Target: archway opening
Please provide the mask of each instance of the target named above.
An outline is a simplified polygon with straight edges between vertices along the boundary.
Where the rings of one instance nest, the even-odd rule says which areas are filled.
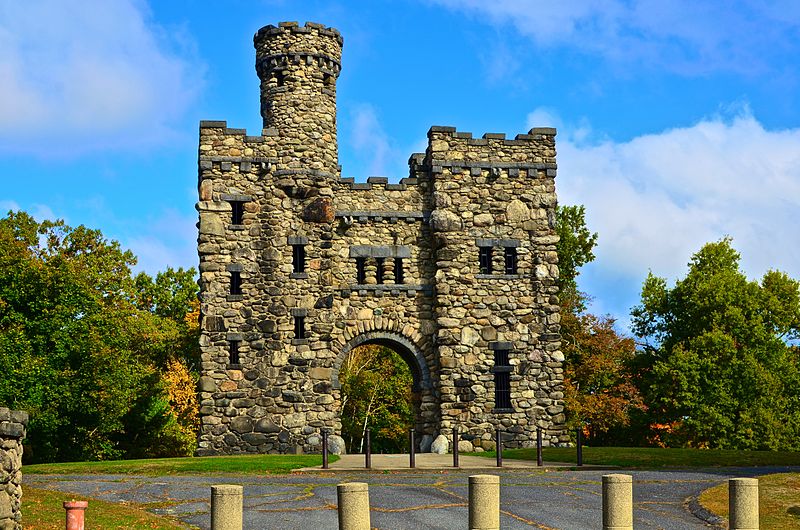
[[[368,341],[352,348],[345,356],[338,374],[341,396],[341,411],[342,433],[349,453],[360,453],[365,451],[365,431],[369,429],[373,453],[396,453],[408,451],[408,430],[413,427],[419,415],[420,397],[418,378],[405,358],[409,354],[387,341]]]

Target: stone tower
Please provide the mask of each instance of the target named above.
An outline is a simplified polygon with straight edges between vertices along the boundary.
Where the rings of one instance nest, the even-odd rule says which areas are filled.
[[[496,427],[504,428],[512,446],[532,446],[537,425],[543,428],[547,445],[565,442],[557,280],[558,275],[555,226],[555,129],[537,128],[508,140],[500,133],[477,138],[449,127],[431,127],[426,151],[409,157],[409,175],[395,184],[382,177],[370,177],[364,184],[339,177],[336,137],[335,83],[340,71],[342,39],[336,30],[315,24],[284,23],[260,29],[254,38],[264,129],[257,137],[218,121],[201,121],[199,155],[199,233],[202,377],[199,383],[202,425],[198,453],[320,451],[320,430],[341,430],[338,370],[349,352],[361,344],[379,343],[396,350],[411,368],[417,431],[430,437],[456,426],[476,447],[488,444]]]

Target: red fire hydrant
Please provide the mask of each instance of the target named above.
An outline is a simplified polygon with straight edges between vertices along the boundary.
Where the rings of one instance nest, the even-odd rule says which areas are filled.
[[[88,506],[88,501],[76,501],[66,501],[62,504],[66,511],[66,530],[84,530],[85,516],[85,510]]]

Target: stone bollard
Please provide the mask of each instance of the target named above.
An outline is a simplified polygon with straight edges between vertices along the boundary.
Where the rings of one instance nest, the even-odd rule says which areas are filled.
[[[211,530],[242,530],[243,524],[243,487],[238,485],[216,485],[211,487]]]
[[[632,478],[630,475],[618,474],[610,474],[602,476],[602,497],[603,519],[603,530],[633,530],[632,487]]]
[[[84,530],[85,526],[85,511],[88,506],[88,501],[74,501],[64,501],[63,506],[66,511],[66,530]]]
[[[729,480],[729,526],[730,530],[753,530],[759,528],[759,498],[758,479],[752,478],[734,478]]]
[[[370,514],[368,484],[355,482],[353,483],[346,483],[337,485],[338,512],[339,530],[370,530]]]
[[[500,526],[500,514],[499,510],[500,500],[500,481],[498,475],[471,475],[469,479],[469,530],[498,530]]]

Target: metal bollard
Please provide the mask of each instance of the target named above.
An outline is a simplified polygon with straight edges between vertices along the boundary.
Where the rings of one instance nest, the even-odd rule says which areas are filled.
[[[339,530],[370,530],[370,515],[368,483],[346,483],[337,485],[338,513]]]
[[[371,434],[368,428],[365,432],[365,469],[371,469]]]
[[[754,530],[759,528],[759,498],[758,479],[752,478],[733,478],[728,481],[729,489],[729,526],[730,530]]]
[[[85,511],[88,506],[88,501],[74,501],[67,501],[63,502],[63,506],[66,511],[66,530],[84,530],[85,526]]]
[[[577,443],[577,466],[583,466],[583,440],[582,429],[576,429]]]
[[[632,478],[630,475],[618,474],[611,474],[602,476],[602,510],[603,530],[633,530],[632,489]]]
[[[452,439],[453,445],[452,451],[453,455],[453,467],[459,467],[458,444],[458,428],[454,426],[453,431],[453,435]]]
[[[542,431],[541,427],[537,427],[537,466],[543,466],[542,443]]]
[[[500,530],[500,486],[499,475],[471,475],[469,479],[469,530]]]
[[[327,430],[322,430],[322,457],[323,461],[322,465],[322,469],[329,469],[328,446],[328,434]]]
[[[415,468],[415,429],[410,429],[409,432],[410,453],[410,457],[409,464],[410,468]]]
[[[502,467],[503,463],[503,458],[502,453],[503,447],[501,437],[501,431],[498,427],[496,430],[496,467]]]
[[[239,485],[216,485],[211,487],[211,530],[242,530],[243,522],[243,487]]]

